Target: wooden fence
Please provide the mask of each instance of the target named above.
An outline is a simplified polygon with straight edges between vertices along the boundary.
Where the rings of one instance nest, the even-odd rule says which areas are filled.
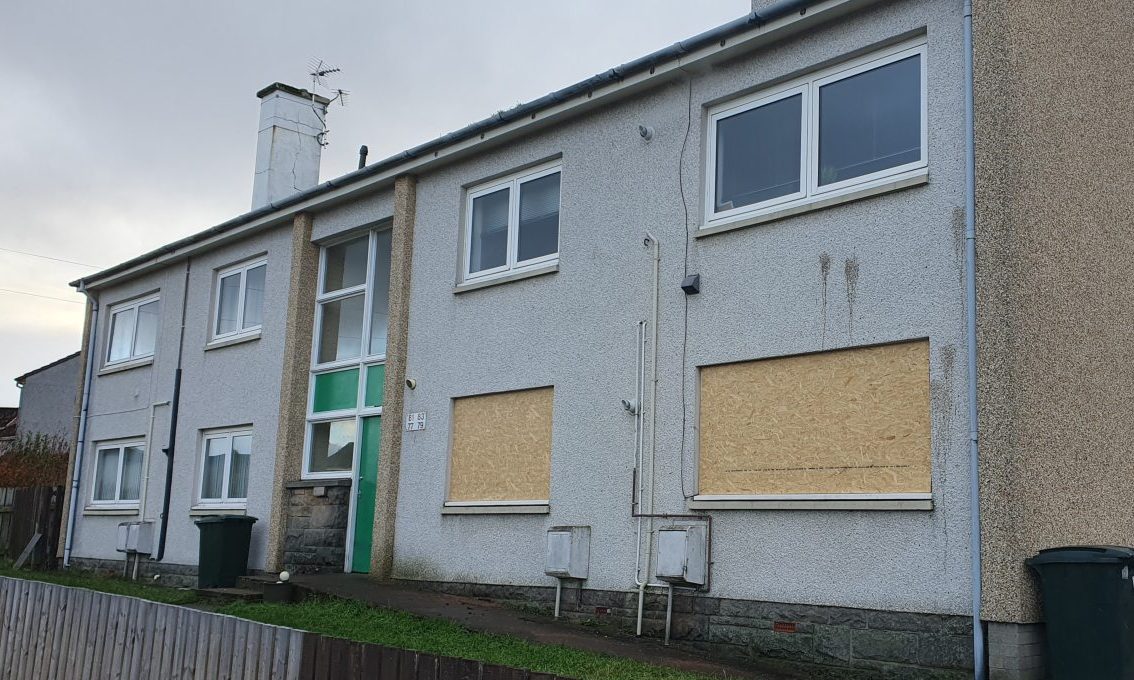
[[[0,488],[0,556],[6,552],[6,548],[9,543],[12,519],[12,507],[14,500],[14,495],[15,489],[11,488]]]
[[[0,577],[0,680],[80,680],[169,678],[187,680],[332,680],[378,679],[385,680],[561,680],[554,676],[476,662],[344,640],[173,605],[26,580]]]
[[[21,554],[35,534],[41,534],[40,538],[29,557],[28,565],[40,568],[52,568],[55,564],[62,509],[63,487],[38,486],[10,489],[11,504],[8,519],[9,525],[6,543],[0,544],[0,553],[6,546],[8,558],[14,560]]]

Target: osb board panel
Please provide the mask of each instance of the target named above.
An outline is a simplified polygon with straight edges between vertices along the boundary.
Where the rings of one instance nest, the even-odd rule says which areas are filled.
[[[453,433],[449,488],[449,501],[545,500],[549,499],[553,388],[547,387],[520,391],[458,398],[453,403]]]
[[[704,367],[700,370],[699,490],[701,494],[894,493],[930,492],[929,341],[896,344]]]

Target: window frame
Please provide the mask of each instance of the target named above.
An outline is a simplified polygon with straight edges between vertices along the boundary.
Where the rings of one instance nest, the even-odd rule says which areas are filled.
[[[144,491],[142,485],[147,465],[147,453],[146,440],[142,438],[127,439],[98,442],[95,446],[95,454],[93,458],[93,466],[88,507],[100,509],[135,509],[139,508]],[[99,477],[99,463],[102,452],[116,449],[119,453],[115,485],[114,499],[96,499]],[[127,447],[136,447],[141,449],[142,460],[139,469],[139,477],[138,481],[139,499],[121,499],[121,495],[124,467],[124,455]]]
[[[353,233],[321,243],[309,377],[303,456],[300,479],[309,480],[334,479],[354,479],[357,473],[359,439],[365,417],[382,416],[383,407],[365,407],[366,384],[369,367],[386,364],[386,352],[370,354],[370,341],[379,234],[393,228],[387,220],[368,229],[365,234]],[[322,304],[350,297],[357,295],[363,296],[363,315],[361,356],[321,363],[317,362],[322,332]],[[316,424],[351,419],[355,421],[355,450],[350,470],[314,472],[310,469],[313,441],[313,428]],[[329,248],[364,236],[368,238],[368,259],[365,283],[327,293],[322,293],[326,271],[326,256]],[[352,369],[359,371],[355,408],[314,412],[315,384],[317,375]]]
[[[103,368],[123,366],[148,360],[152,360],[156,353],[157,346],[160,335],[161,317],[160,292],[115,304],[108,308],[105,346],[103,354]],[[135,354],[135,350],[139,317],[137,311],[140,307],[154,302],[158,302],[158,321],[155,330],[154,349],[144,354]],[[126,358],[111,360],[111,352],[113,348],[115,317],[120,314],[132,310],[134,311],[130,342],[130,353]]]
[[[709,230],[740,219],[755,217],[828,201],[840,196],[925,174],[929,161],[928,127],[928,60],[927,37],[921,36],[861,56],[745,96],[719,103],[709,108],[706,141],[703,222],[699,230]],[[920,160],[868,174],[820,186],[818,162],[819,144],[820,88],[825,86],[913,56],[920,56]],[[803,92],[803,120],[800,143],[802,157],[800,182],[801,192],[725,211],[715,212],[717,139],[718,121],[798,93]]]
[[[241,427],[209,430],[201,431],[199,449],[199,460],[197,464],[197,480],[194,498],[194,508],[237,509],[247,508],[248,492],[247,487],[243,498],[229,497],[229,490],[232,462],[232,440],[240,435],[250,437],[249,454],[249,482],[251,478],[251,460],[253,453],[254,434],[251,425]],[[203,498],[204,471],[209,440],[228,439],[228,450],[225,455],[224,472],[221,485],[222,497],[218,499]]]
[[[216,270],[214,277],[214,297],[210,341],[219,341],[249,336],[261,333],[263,323],[247,328],[243,327],[245,312],[245,305],[248,271],[262,265],[267,267],[268,261],[266,256],[261,256],[238,264]],[[220,324],[221,284],[222,280],[234,274],[239,274],[240,278],[237,303],[238,317],[236,330],[223,333],[218,332]],[[267,291],[267,273],[265,268],[265,298]],[[263,316],[263,307],[261,313],[261,320]]]
[[[470,187],[466,191],[462,232],[463,236],[463,246],[460,283],[469,283],[500,278],[516,272],[521,272],[558,262],[561,248],[562,206],[562,160],[555,160]],[[556,248],[554,253],[518,261],[520,190],[521,185],[556,173],[560,174],[560,183]],[[506,261],[503,265],[475,272],[471,272],[473,213],[473,201],[477,198],[500,191],[509,188],[508,224],[507,228]]]

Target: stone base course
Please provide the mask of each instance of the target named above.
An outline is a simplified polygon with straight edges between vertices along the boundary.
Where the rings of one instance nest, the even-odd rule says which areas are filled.
[[[285,513],[286,527],[283,539],[283,568],[296,573],[313,573],[342,572],[344,568],[351,486],[329,483],[323,487],[303,482],[288,484]]]
[[[919,680],[952,680],[972,677],[972,629],[969,617],[740,600],[675,592],[671,628],[671,642],[716,657],[740,661],[773,658],[791,665],[806,664],[809,678],[885,678]],[[560,615],[574,621],[610,626],[624,632],[632,632],[636,624],[638,593],[585,589],[564,585]],[[458,595],[487,598],[520,607],[549,609],[554,603],[554,587],[414,581],[418,587]],[[649,592],[644,600],[643,633],[653,637],[664,636],[666,599],[663,593]]]

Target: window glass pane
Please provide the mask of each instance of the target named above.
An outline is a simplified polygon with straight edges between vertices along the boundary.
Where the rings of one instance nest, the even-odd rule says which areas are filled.
[[[524,183],[520,185],[520,196],[517,261],[522,261],[558,252],[559,209],[560,197],[560,173],[555,173]]]
[[[246,329],[261,325],[262,321],[262,310],[265,287],[266,268],[267,264],[248,269],[245,274],[245,288],[246,286],[244,305],[243,328]]]
[[[387,345],[389,288],[391,249],[391,230],[386,230],[376,234],[376,257],[373,289],[371,295],[372,302],[369,346],[368,355],[385,354]]]
[[[364,297],[361,293],[341,300],[320,304],[322,316],[318,358],[319,364],[342,359],[355,358],[361,355]]]
[[[472,205],[472,225],[470,243],[470,259],[469,272],[473,273],[505,265],[507,261],[507,247],[510,189],[505,188],[501,190],[475,198]]]
[[[364,406],[369,407],[379,407],[383,405],[384,384],[385,374],[385,364],[380,364],[367,367],[366,372],[366,381],[364,399]]]
[[[152,355],[154,351],[158,322],[158,300],[140,306],[137,310],[138,316],[137,327],[135,335],[133,357]]]
[[[140,500],[140,483],[142,470],[143,450],[141,446],[126,446],[123,451],[122,479],[119,496],[120,500]]]
[[[715,212],[725,211],[796,193],[801,190],[802,94],[797,94],[717,121],[716,153]]]
[[[115,501],[115,495],[118,472],[119,449],[106,449],[99,451],[96,464],[96,474],[93,500],[100,501]]]
[[[216,324],[216,334],[223,334],[232,332],[238,329],[239,319],[238,315],[239,291],[241,274],[237,272],[220,279],[218,294],[218,310]]]
[[[346,370],[314,375],[314,391],[312,408],[313,412],[322,412],[357,408],[359,369],[355,368]]]
[[[232,448],[231,467],[227,498],[232,499],[243,499],[247,497],[247,487],[251,448],[251,435],[240,435],[232,437]]]
[[[133,334],[135,310],[129,309],[112,314],[110,338],[110,346],[108,354],[108,361],[120,361],[130,357]]]
[[[206,440],[205,456],[202,479],[201,499],[220,499],[223,485],[225,458],[229,450],[229,437],[219,437]]]
[[[363,284],[366,279],[369,236],[364,236],[326,248],[325,272],[323,292],[330,292]]]
[[[356,423],[353,419],[312,424],[312,444],[310,464],[310,472],[348,471],[352,470]]]
[[[819,185],[825,185],[918,161],[921,157],[921,73],[920,56],[914,56],[820,87],[819,96]]]

